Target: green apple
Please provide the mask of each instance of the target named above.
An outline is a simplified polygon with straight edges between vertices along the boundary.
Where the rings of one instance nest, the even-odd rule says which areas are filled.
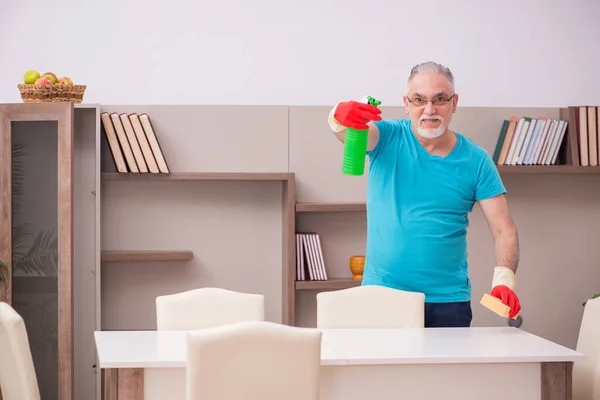
[[[40,73],[36,70],[28,70],[24,75],[24,83],[27,84],[34,84],[36,80],[40,78],[41,77]]]
[[[46,72],[41,76],[46,78],[52,82],[52,84],[56,84],[57,80],[57,78],[55,74],[50,72]]]

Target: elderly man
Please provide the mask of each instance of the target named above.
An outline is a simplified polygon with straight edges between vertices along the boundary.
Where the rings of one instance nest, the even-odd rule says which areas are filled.
[[[458,103],[453,74],[448,68],[433,62],[416,65],[411,71],[404,102],[408,119],[383,120],[377,107],[358,101],[342,101],[330,111],[328,123],[340,141],[344,142],[345,128],[368,129],[368,155],[370,159],[367,208],[368,216],[366,262],[362,284],[386,286],[425,294],[425,327],[469,327],[472,319],[471,288],[468,271],[466,232],[469,214],[478,201],[494,240],[496,265],[490,271],[492,279],[491,295],[498,298],[511,309],[509,318],[520,312],[520,303],[514,291],[519,254],[517,232],[508,210],[505,188],[489,153],[464,136],[448,128]]]

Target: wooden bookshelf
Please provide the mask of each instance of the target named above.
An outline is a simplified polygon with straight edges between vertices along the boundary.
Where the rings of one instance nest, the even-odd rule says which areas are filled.
[[[600,167],[572,165],[517,165],[513,166],[507,165],[500,165],[496,167],[500,173],[503,174],[600,174]]]
[[[345,289],[362,285],[361,284],[361,281],[353,280],[349,278],[335,278],[324,281],[296,281],[295,286],[297,290],[336,290]]]
[[[246,172],[181,172],[165,174],[141,173],[130,173],[108,172],[103,172],[101,175],[102,180],[107,181],[145,180],[158,181],[195,181],[218,180],[241,181],[285,181],[290,179],[293,173]]]
[[[293,322],[295,266],[294,249],[295,240],[294,227],[295,173],[287,172],[183,172],[157,173],[126,173],[103,171],[99,174],[103,184],[125,182],[181,182],[186,181],[191,182],[226,181],[263,182],[281,182],[281,241],[282,285],[282,323],[288,324]],[[133,251],[103,251],[101,255],[101,261],[105,262],[128,261],[165,261],[188,260],[193,258],[192,251]]]
[[[293,281],[292,299],[290,301],[295,306],[297,296],[312,296],[321,291],[340,290],[361,286],[362,281],[358,280],[353,280],[349,267],[342,267],[341,271],[338,263],[348,262],[338,259],[342,254],[330,254],[324,265],[329,276],[333,275],[338,277],[322,280],[296,280],[296,259],[294,256],[293,269],[289,274]],[[320,228],[309,228],[304,224],[300,224],[300,219],[310,221],[309,224],[315,223],[322,218],[347,219],[343,216],[336,216],[335,214],[347,212],[353,213],[350,219],[360,218],[357,214],[366,212],[366,202],[295,202],[295,226],[303,225],[301,230],[307,229],[310,231],[314,229],[316,233],[321,233]],[[297,318],[294,312],[291,322],[293,326],[300,322],[303,318]],[[339,277],[345,275],[344,271],[349,275],[346,277]],[[325,240],[322,236],[320,240]],[[296,245],[294,242],[294,249]]]
[[[362,211],[366,211],[366,203],[331,203],[317,202],[313,203],[309,202],[305,202],[303,203],[296,203],[296,212],[347,212]]]
[[[193,259],[193,251],[151,251],[137,250],[127,251],[123,250],[121,251],[118,250],[114,251],[101,251],[101,261],[107,262],[126,261],[168,261],[189,260]]]

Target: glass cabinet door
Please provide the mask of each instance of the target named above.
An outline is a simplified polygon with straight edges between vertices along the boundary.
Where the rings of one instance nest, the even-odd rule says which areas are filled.
[[[2,201],[0,217],[0,259],[7,267],[4,273],[6,279],[0,284],[0,300],[9,303],[24,318],[42,400],[73,400],[73,215],[73,173],[72,169],[73,151],[73,105],[69,103],[44,103],[0,105],[0,197]]]

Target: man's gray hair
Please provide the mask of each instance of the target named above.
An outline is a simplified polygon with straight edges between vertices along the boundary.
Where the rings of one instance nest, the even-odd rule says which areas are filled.
[[[408,83],[410,83],[414,76],[419,73],[440,73],[444,75],[448,80],[452,86],[454,91],[454,77],[450,69],[438,63],[431,61],[426,61],[428,62],[421,63],[413,67],[411,71],[408,79]]]

